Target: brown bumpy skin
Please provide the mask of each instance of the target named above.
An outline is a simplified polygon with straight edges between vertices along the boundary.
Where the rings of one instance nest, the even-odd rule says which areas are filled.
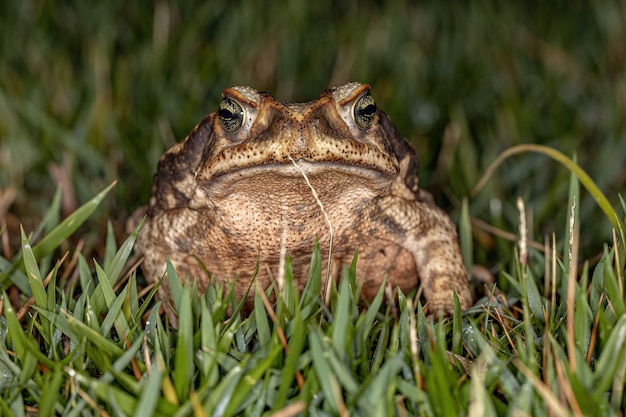
[[[376,108],[367,85],[352,83],[324,91],[318,99],[307,103],[283,104],[266,93],[259,93],[248,87],[234,87],[224,91],[220,111],[209,115],[181,142],[166,152],[159,163],[153,186],[153,195],[147,208],[139,209],[148,215],[135,247],[144,257],[143,269],[149,280],[157,282],[164,275],[166,258],[170,259],[181,277],[196,277],[202,291],[208,284],[207,270],[217,279],[234,280],[236,294],[243,298],[259,262],[257,280],[265,289],[278,274],[281,246],[291,256],[297,286],[304,287],[314,241],[319,240],[325,259],[329,249],[329,226],[318,202],[322,205],[334,229],[331,270],[337,275],[358,249],[357,277],[363,280],[362,297],[372,299],[386,276],[392,286],[408,291],[421,284],[430,312],[452,314],[455,290],[463,309],[469,308],[472,303],[467,272],[462,261],[454,224],[433,202],[429,194],[419,189],[417,172],[419,163],[415,150],[397,131],[385,113]],[[164,281],[160,296],[169,297],[169,289]],[[247,302],[251,305],[253,295],[249,293]]]

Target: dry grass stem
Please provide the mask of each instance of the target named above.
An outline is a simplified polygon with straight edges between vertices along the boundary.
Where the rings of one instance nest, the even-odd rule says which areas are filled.
[[[514,242],[517,240],[517,236],[513,233],[500,229],[489,224],[481,220],[472,217],[471,220],[472,225],[486,232],[509,241]],[[528,240],[527,243],[528,246],[543,252],[544,246],[540,243],[532,240]]]
[[[576,372],[576,365],[574,323],[575,317],[574,313],[575,299],[575,288],[577,280],[577,264],[579,237],[578,225],[575,220],[576,208],[576,200],[574,196],[571,208],[569,223],[569,267],[566,304],[567,302],[567,346],[570,365],[572,372]]]
[[[546,384],[542,381],[522,362],[518,359],[513,359],[512,363],[516,366],[525,377],[532,383],[534,388],[546,402],[546,404],[551,412],[555,415],[561,417],[568,417],[569,415],[567,410]]]
[[[519,230],[520,234],[519,245],[519,251],[520,261],[521,265],[526,266],[528,265],[528,245],[526,217],[526,212],[524,203],[521,197],[518,197],[517,201],[517,205],[519,212],[520,217]]]
[[[270,414],[270,417],[291,417],[300,415],[304,414],[308,404],[304,401],[298,401],[288,405],[279,411]]]
[[[583,416],[582,412],[574,394],[571,385],[570,380],[567,375],[563,369],[563,363],[557,360],[554,363],[558,383],[557,386],[560,387],[560,391],[564,396],[567,401],[571,407],[572,411],[575,416]]]
[[[289,345],[285,334],[279,322],[275,312],[272,305],[266,295],[265,292],[258,287],[258,281],[257,283],[257,292],[260,296],[267,312],[275,326],[279,338],[286,354],[290,353],[289,352]],[[300,371],[296,371],[295,378],[296,376],[296,381],[300,390],[302,390],[304,386],[304,377]]]
[[[623,299],[624,296],[624,290],[622,278],[622,274],[620,266],[620,262],[617,238],[616,231],[614,228],[612,230],[613,244],[615,256],[614,257],[616,276],[619,288],[620,294]]]
[[[554,233],[552,235],[552,240],[551,263],[552,271],[551,275],[552,281],[551,288],[552,286],[551,293],[551,308],[555,311],[556,301],[556,289],[557,291],[556,285],[557,265],[556,242],[556,237]]]
[[[591,362],[597,339],[597,335],[600,318],[599,312],[595,317],[590,337],[589,344],[587,352],[586,363],[591,366]],[[598,308],[602,305],[605,295],[601,293],[598,303]]]
[[[417,324],[416,322],[414,305],[411,299],[407,299],[407,306],[409,313],[409,331],[410,351],[413,363],[413,369],[415,380],[418,381],[420,380],[420,367],[418,357],[419,359],[419,350],[417,332]]]
[[[307,175],[292,157],[288,155],[289,159],[302,175],[311,191],[313,197],[317,203],[320,209],[323,214],[329,229],[329,244],[325,287],[324,285],[325,291],[324,298],[326,302],[330,292],[328,289],[330,285],[330,272],[332,255],[332,251],[334,232],[334,228],[329,216],[324,207],[321,201],[317,192],[310,182]]]

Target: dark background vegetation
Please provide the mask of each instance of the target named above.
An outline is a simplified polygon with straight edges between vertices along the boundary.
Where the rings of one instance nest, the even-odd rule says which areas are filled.
[[[510,146],[523,143],[544,143],[576,158],[615,205],[626,184],[626,4],[616,1],[574,2],[450,2],[428,1],[343,2],[325,1],[246,2],[239,1],[67,2],[7,0],[0,2],[0,189],[4,190],[0,211],[15,239],[19,222],[32,230],[47,208],[58,183],[63,183],[65,215],[115,179],[119,183],[92,224],[92,244],[97,250],[103,240],[105,220],[112,220],[121,235],[127,215],[149,198],[151,178],[161,153],[175,142],[181,140],[204,115],[215,110],[224,87],[245,84],[270,92],[283,101],[314,100],[324,88],[352,81],[370,83],[377,103],[416,146],[422,159],[421,182],[456,217],[461,203],[495,156]],[[541,155],[531,154],[508,159],[483,191],[469,200],[471,215],[515,233],[517,225],[516,198],[522,195],[533,215],[533,236],[541,242],[544,234],[563,231],[569,172]],[[592,257],[610,237],[610,226],[589,196],[584,196],[581,212],[582,257]],[[483,237],[476,248],[476,260],[490,265],[510,259],[510,249],[499,249],[497,242]]]

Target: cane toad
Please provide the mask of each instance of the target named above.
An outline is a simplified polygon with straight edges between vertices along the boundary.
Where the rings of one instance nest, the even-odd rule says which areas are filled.
[[[349,264],[358,249],[357,278],[363,280],[362,295],[367,300],[375,296],[385,276],[390,284],[408,292],[420,283],[430,312],[449,314],[453,311],[453,290],[457,293],[463,310],[471,305],[468,275],[461,257],[455,226],[446,214],[436,206],[429,194],[418,187],[418,156],[413,148],[394,127],[387,115],[376,106],[368,85],[352,83],[323,91],[318,99],[310,102],[285,104],[249,87],[233,87],[225,90],[218,111],[207,115],[185,139],[168,150],[159,162],[145,222],[135,246],[145,259],[142,267],[150,281],[157,282],[165,272],[166,257],[170,259],[180,276],[197,278],[200,290],[205,290],[209,281],[207,271],[220,280],[234,279],[236,295],[243,297],[259,264],[256,280],[266,289],[278,274],[281,246],[291,256],[296,285],[304,287],[315,239],[319,240],[325,258],[328,253],[331,224],[333,229],[331,270],[337,278],[343,264]],[[162,296],[170,296],[165,279],[160,290]],[[254,294],[251,290],[246,304],[251,305]]]

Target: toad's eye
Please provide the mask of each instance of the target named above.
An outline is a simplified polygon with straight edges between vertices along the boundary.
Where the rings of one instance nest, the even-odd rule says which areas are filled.
[[[355,104],[353,110],[354,119],[356,123],[360,128],[365,130],[369,128],[373,122],[376,114],[377,109],[376,104],[373,98],[370,94],[365,94],[359,98]]]
[[[237,132],[242,127],[244,116],[244,109],[236,102],[229,98],[224,98],[219,105],[218,115],[224,129],[231,133]]]

